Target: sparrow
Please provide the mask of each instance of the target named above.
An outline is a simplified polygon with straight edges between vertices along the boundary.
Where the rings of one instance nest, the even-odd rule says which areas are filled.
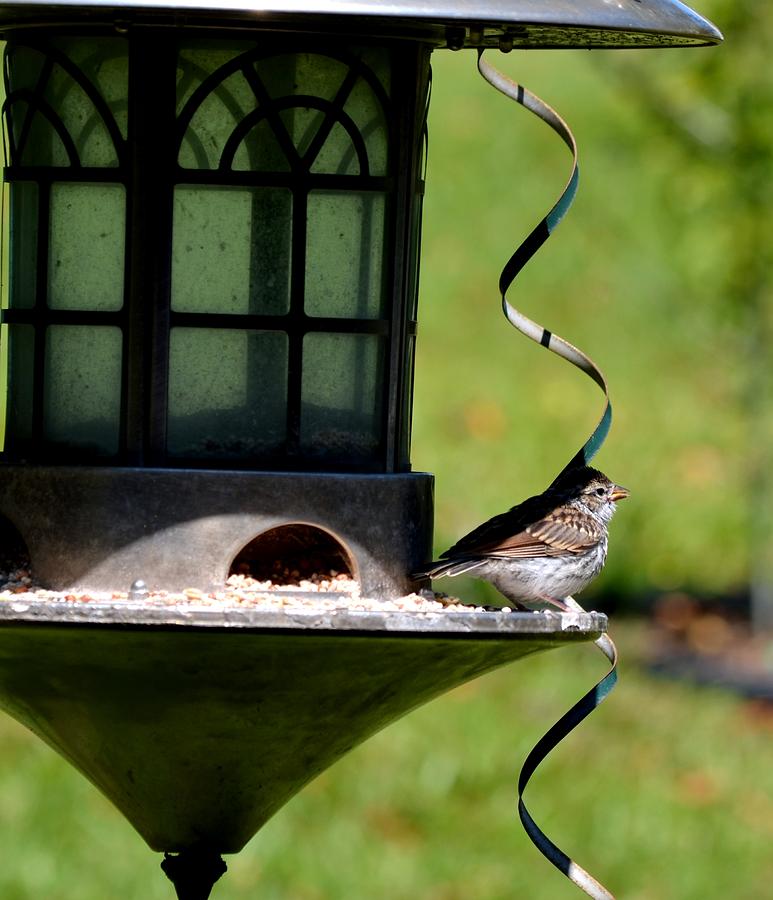
[[[563,471],[544,492],[528,499],[477,527],[441,555],[440,559],[412,575],[415,580],[448,576],[470,575],[487,580],[518,608],[529,609],[529,604],[541,605],[550,604],[566,611],[570,607],[562,601],[581,591],[601,572],[606,560],[608,544],[607,526],[616,511],[616,502],[629,496],[627,489],[613,482],[601,472],[588,466],[578,466]]]

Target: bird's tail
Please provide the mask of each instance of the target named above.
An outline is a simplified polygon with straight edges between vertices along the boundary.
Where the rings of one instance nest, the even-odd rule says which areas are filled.
[[[470,558],[466,559],[458,559],[434,562],[424,569],[415,572],[410,575],[413,580],[420,580],[428,578],[432,579],[447,576],[452,577],[468,573],[480,566],[483,561],[479,558]]]

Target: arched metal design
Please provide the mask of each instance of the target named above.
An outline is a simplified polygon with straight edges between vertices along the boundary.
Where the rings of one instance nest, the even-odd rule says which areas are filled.
[[[14,43],[9,47],[4,60],[5,101],[2,110],[6,122],[8,143],[6,154],[10,166],[86,166],[119,167],[126,156],[126,135],[125,106],[111,104],[103,92],[104,85],[100,83],[100,72],[112,64],[120,67],[125,58],[121,41],[114,39],[80,42],[65,39],[48,43]],[[126,71],[117,77],[125,83]]]
[[[179,163],[183,168],[200,169],[268,171],[385,176],[388,172],[388,120],[391,104],[385,86],[368,63],[384,67],[386,53],[375,49],[346,52],[341,50],[309,51],[268,50],[258,47],[228,60],[211,73],[182,54],[178,63],[182,83],[177,91],[187,97],[178,117]],[[342,128],[348,141],[339,157],[337,164],[321,158],[335,126]],[[264,121],[268,124],[270,144],[276,152],[267,159],[265,138],[248,145],[248,138]],[[305,114],[300,129],[289,122],[286,114]],[[235,165],[237,152],[244,150],[250,165]],[[221,127],[220,140],[213,132],[213,119]],[[321,84],[320,72],[329,73],[328,85]],[[315,95],[323,86],[327,96]],[[312,109],[319,115],[307,116]]]

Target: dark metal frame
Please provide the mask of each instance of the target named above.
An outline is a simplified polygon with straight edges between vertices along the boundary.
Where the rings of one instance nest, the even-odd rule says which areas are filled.
[[[17,147],[10,126],[5,181],[36,181],[39,192],[36,296],[33,307],[2,310],[2,323],[34,326],[33,435],[31,446],[15,444],[13,433],[7,436],[3,462],[76,462],[144,466],[395,472],[409,470],[412,363],[418,270],[418,240],[423,188],[421,133],[425,125],[429,49],[413,42],[393,42],[392,99],[381,96],[389,134],[388,174],[384,177],[369,175],[364,147],[359,147],[360,175],[313,174],[308,169],[341,111],[347,91],[363,70],[342,43],[284,38],[276,34],[228,32],[227,36],[255,40],[255,48],[226,65],[246,71],[252,59],[279,52],[304,51],[331,55],[350,66],[350,73],[333,103],[314,98],[294,98],[328,111],[328,119],[302,159],[282,133],[277,101],[266,111],[291,169],[288,173],[232,171],[222,158],[218,169],[182,170],[177,161],[178,150],[198,97],[223,76],[219,70],[202,83],[176,119],[175,77],[177,44],[166,29],[132,28],[129,33],[129,133],[126,142],[99,93],[64,55],[27,33],[9,41],[9,53],[20,43],[49,55],[37,88],[40,94],[55,62],[63,66],[90,96],[114,141],[117,167],[85,167],[53,110],[37,105],[63,139],[71,161],[68,167],[23,165],[25,125]],[[166,451],[169,329],[179,326],[286,332],[289,339],[286,451],[282,455],[245,460],[172,458]],[[177,312],[170,309],[173,189],[178,184],[288,187],[294,195],[290,309],[285,315],[244,315]],[[386,316],[379,319],[326,318],[307,315],[304,309],[306,198],[312,188],[379,190],[387,195]],[[377,334],[387,341],[382,392],[382,444],[377,457],[367,461],[326,461],[303,455],[299,446],[303,335],[313,332]],[[57,181],[123,184],[128,192],[124,306],[118,311],[53,310],[46,307],[50,186]],[[46,326],[56,324],[115,325],[123,332],[123,376],[119,454],[97,458],[43,442],[43,397]],[[29,91],[11,91],[6,71],[6,101],[2,112],[9,121],[17,101],[37,102]],[[248,118],[239,126],[244,133],[255,123]],[[261,86],[253,77],[253,88],[258,98]],[[78,35],[96,34],[83,28]]]

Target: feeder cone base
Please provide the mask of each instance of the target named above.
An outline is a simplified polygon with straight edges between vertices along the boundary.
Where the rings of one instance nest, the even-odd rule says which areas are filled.
[[[161,867],[176,889],[178,900],[208,900],[214,883],[226,872],[227,866],[218,853],[202,849],[191,849],[182,852],[177,855],[165,854]]]

